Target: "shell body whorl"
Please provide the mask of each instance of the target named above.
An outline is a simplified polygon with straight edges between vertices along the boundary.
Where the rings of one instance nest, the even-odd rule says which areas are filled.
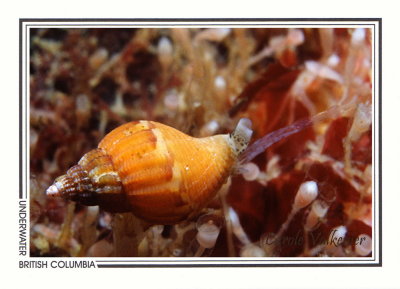
[[[99,147],[105,151],[111,158],[115,169],[120,177],[126,196],[134,214],[151,222],[173,223],[181,220],[204,206],[215,194],[218,189],[225,181],[235,160],[225,136],[221,135],[201,139],[191,137],[173,128],[156,122],[146,121],[126,123],[110,133],[100,142]]]
[[[130,211],[141,218],[154,223],[169,224],[179,222],[204,207],[215,195],[232,171],[237,159],[237,152],[232,145],[232,138],[228,135],[219,135],[203,138],[194,138],[166,125],[150,121],[135,121],[123,125],[115,129],[105,136],[96,149],[89,152],[79,161],[78,165],[70,169],[66,175],[59,177],[53,185],[48,190],[47,194],[62,195],[68,199],[80,201],[89,205],[97,204],[107,210],[115,212]],[[64,187],[73,188],[74,192],[67,194],[63,191]],[[79,174],[73,172],[79,170]]]

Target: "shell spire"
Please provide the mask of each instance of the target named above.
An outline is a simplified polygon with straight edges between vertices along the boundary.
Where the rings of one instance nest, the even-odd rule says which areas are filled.
[[[104,205],[108,210],[113,211],[113,207],[116,203],[121,207],[120,211],[127,211],[128,209],[124,204],[126,201],[118,174],[114,170],[110,157],[101,149],[94,149],[83,156],[77,164],[69,169],[66,174],[56,178],[53,184],[46,190],[46,195],[54,197],[61,197],[67,200],[75,201],[87,206],[96,205]]]

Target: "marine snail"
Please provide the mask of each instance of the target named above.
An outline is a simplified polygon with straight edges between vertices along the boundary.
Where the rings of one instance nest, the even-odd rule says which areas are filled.
[[[191,137],[173,128],[154,121],[136,121],[125,124],[115,129],[105,136],[96,149],[90,151],[83,156],[77,164],[69,169],[66,174],[58,177],[45,193],[50,196],[58,196],[87,205],[98,205],[102,208],[111,212],[132,212],[137,216],[149,222],[159,224],[172,224],[191,217],[207,205],[232,173],[240,169],[240,164],[248,162],[271,145],[285,137],[300,131],[314,123],[336,113],[338,108],[334,107],[311,118],[300,120],[286,127],[268,134],[247,147],[252,135],[250,119],[241,119],[232,133],[200,138]]]
[[[213,198],[232,172],[239,156],[247,146],[252,134],[250,119],[241,119],[232,133],[202,138],[195,138],[187,135],[171,127],[152,121],[136,121],[125,124],[115,129],[103,138],[96,149],[90,151],[83,156],[77,164],[69,169],[66,174],[58,177],[45,193],[50,196],[58,196],[87,205],[97,205],[106,210],[113,212],[122,212],[131,211],[137,216],[152,223],[165,224],[172,224],[187,218],[199,211]]]

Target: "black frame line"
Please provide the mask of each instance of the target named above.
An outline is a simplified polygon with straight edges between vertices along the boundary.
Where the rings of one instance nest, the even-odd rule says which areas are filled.
[[[330,21],[337,22],[351,21],[358,22],[367,22],[365,21],[377,22],[375,21],[381,22],[382,18],[21,18],[20,21],[25,22],[64,22],[62,21],[71,22],[146,22],[205,22],[297,22],[306,21],[313,22],[322,21],[326,22]]]
[[[23,81],[22,79],[23,71],[22,40],[23,33],[22,32],[23,23],[20,19],[19,32],[19,199],[23,199],[23,192],[22,188],[23,184],[23,174],[22,170],[23,168],[22,163],[23,159],[22,140],[22,128],[23,130],[22,123],[22,101],[23,97],[22,86]]]
[[[104,268],[234,268],[263,267],[377,267],[377,265],[371,264],[325,264],[321,263],[309,264],[259,264],[253,263],[251,264],[167,264],[163,265],[143,264],[97,264],[97,267],[101,269]]]
[[[177,261],[167,260],[149,260],[147,264],[142,264],[143,260],[95,260],[97,268],[183,268],[206,267],[219,267],[223,268],[232,267],[382,267],[382,149],[382,18],[19,18],[19,25],[19,200],[28,199],[28,185],[26,181],[24,191],[23,140],[27,147],[27,132],[29,127],[25,128],[25,136],[23,135],[24,129],[23,101],[25,96],[26,105],[29,105],[28,88],[23,89],[26,77],[23,70],[25,61],[24,54],[28,39],[27,29],[29,24],[24,27],[26,21],[32,26],[55,26],[57,22],[70,22],[59,24],[60,26],[87,26],[91,24],[99,26],[101,21],[106,26],[124,26],[123,22],[130,22],[125,25],[141,25],[148,27],[165,25],[170,26],[197,26],[201,25],[222,26],[229,26],[236,24],[243,26],[255,26],[278,25],[282,22],[286,26],[296,25],[300,26],[317,25],[321,26],[344,25],[373,25],[375,40],[378,45],[378,49],[374,49],[374,59],[378,59],[379,63],[376,70],[376,60],[374,64],[374,81],[376,73],[378,77],[378,85],[375,96],[379,114],[377,126],[379,130],[377,135],[379,148],[378,152],[379,162],[375,162],[376,152],[373,153],[374,162],[378,170],[378,176],[374,177],[378,184],[378,192],[374,194],[378,197],[379,203],[378,221],[379,227],[379,263],[366,263],[376,261],[377,257],[375,252],[374,259],[357,261],[361,263],[350,263],[354,260],[325,260],[317,261],[304,259],[300,260],[275,260],[279,262],[314,262],[312,263],[261,263],[246,263],[259,261],[266,262],[274,262],[274,260],[257,259],[251,260],[239,257],[234,260],[188,260],[183,259]],[[233,263],[229,264],[223,263],[205,264],[201,262],[232,262],[243,262],[243,264]],[[332,23],[293,23],[295,22],[334,22]],[[25,48],[23,44],[23,28],[25,28]],[[378,25],[379,34],[376,38],[375,25]],[[376,226],[373,227],[375,237],[376,235]],[[345,263],[328,263],[330,262],[347,262]],[[29,163],[25,159],[27,168]],[[376,133],[372,136],[375,140]],[[47,25],[46,21],[52,23]],[[158,22],[160,24],[149,24]],[[78,22],[85,23],[80,25]],[[28,154],[29,148],[25,153]],[[110,22],[119,22],[113,24]]]
[[[378,191],[379,199],[379,221],[378,219],[379,225],[379,257],[380,255],[379,265],[382,266],[382,220],[383,216],[382,211],[382,103],[383,99],[382,94],[382,36],[382,18],[378,21],[379,23],[379,27],[378,50],[379,52],[378,59],[379,57],[378,75],[379,84],[378,89],[378,95],[379,101],[378,105],[379,117],[378,125],[379,129],[379,149],[378,153],[379,157],[379,165],[378,170],[379,174],[378,185],[379,193]]]

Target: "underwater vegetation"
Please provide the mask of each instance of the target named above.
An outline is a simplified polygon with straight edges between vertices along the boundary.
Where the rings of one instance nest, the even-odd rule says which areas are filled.
[[[372,41],[371,30],[360,28],[105,28],[81,29],[43,28],[30,30],[30,188],[31,256],[82,256],[203,257],[372,256],[372,171]],[[94,195],[78,195],[84,184],[84,191],[102,189],[120,196],[131,189],[136,192],[128,208],[126,199],[94,200]],[[53,180],[69,171],[73,177],[63,182],[77,189],[67,197],[61,198],[61,185]],[[155,185],[162,186],[166,194],[153,190]],[[102,168],[89,175],[96,163]],[[152,157],[141,163],[143,155]],[[300,132],[290,134],[295,126]]]

